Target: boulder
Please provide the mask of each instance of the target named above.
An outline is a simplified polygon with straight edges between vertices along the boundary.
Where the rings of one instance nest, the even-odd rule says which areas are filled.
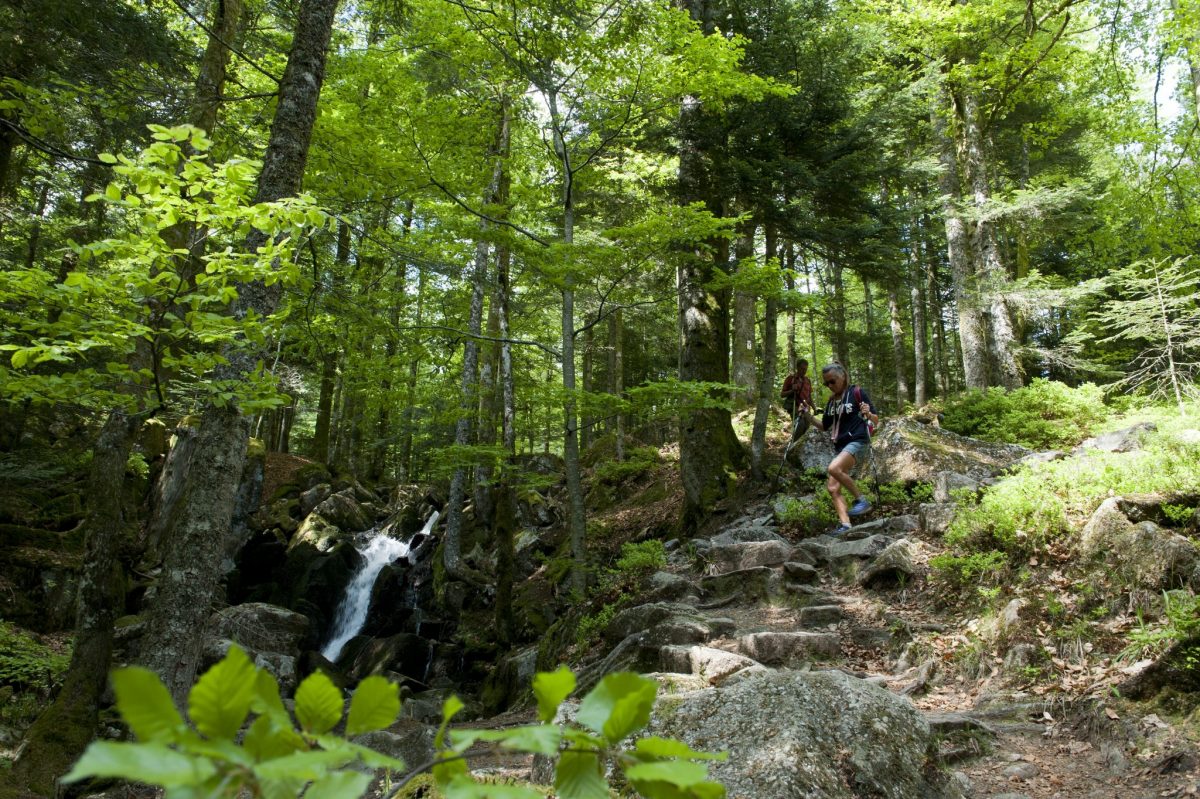
[[[939,473],[950,472],[979,479],[997,474],[1031,452],[1017,445],[991,443],[965,437],[937,427],[923,425],[908,419],[887,420],[872,442],[874,465],[880,480],[896,482],[915,481],[933,483]]]
[[[299,498],[299,514],[301,518],[308,516],[314,509],[332,495],[332,488],[328,483],[323,483],[315,486],[301,494]]]
[[[433,642],[412,634],[400,634],[380,639],[354,639],[355,644],[361,642],[360,646],[348,647],[342,660],[350,660],[345,672],[352,683],[356,683],[368,676],[386,671],[392,671],[421,683],[426,682],[433,655]]]
[[[1144,422],[1122,430],[1114,431],[1084,440],[1072,451],[1072,455],[1079,455],[1088,451],[1097,451],[1121,453],[1135,451],[1141,449],[1145,437],[1150,433],[1157,431],[1157,425],[1151,422]]]
[[[844,540],[857,540],[878,534],[889,535],[902,535],[906,533],[915,532],[920,529],[920,518],[915,515],[898,515],[856,524],[844,536]]]
[[[649,645],[682,644],[703,642],[731,631],[732,622],[725,619],[714,619],[698,612],[693,606],[676,603],[658,602],[645,604],[622,611],[615,616],[604,631],[604,637],[610,644],[618,642],[636,633],[645,632],[649,635],[645,642]]]
[[[698,750],[729,750],[728,760],[711,765],[711,778],[725,784],[729,796],[759,799],[796,799],[800,797],[827,799],[958,799],[963,795],[951,777],[935,767],[931,755],[937,751],[926,721],[909,702],[883,689],[840,672],[804,673],[786,671],[755,673],[720,687],[679,697],[661,697],[650,727],[650,734],[679,738]]]
[[[435,754],[436,727],[422,723],[412,718],[402,718],[385,730],[368,733],[351,739],[353,743],[404,761],[408,769],[414,769],[432,760]]]
[[[517,651],[502,658],[497,666],[489,674],[484,683],[481,693],[481,699],[486,712],[493,714],[498,713],[510,707],[522,698],[531,696],[531,683],[537,671],[537,646],[532,646]]]
[[[736,597],[741,601],[751,601],[768,602],[771,597],[779,592],[779,580],[774,570],[767,567],[757,567],[749,569],[740,570],[717,575],[702,577],[701,588],[705,597],[713,597],[719,601]]]
[[[267,651],[261,652],[244,645],[238,644],[250,658],[255,666],[263,669],[275,678],[283,695],[292,695],[298,683],[297,657],[277,652]],[[199,668],[200,673],[206,671],[224,658],[235,642],[225,638],[212,638],[207,640],[202,651]]]
[[[1134,587],[1157,591],[1177,587],[1191,581],[1200,563],[1200,549],[1188,538],[1164,529],[1151,521],[1133,522],[1127,514],[1146,504],[1134,498],[1112,497],[1102,502],[1085,526],[1080,537],[1080,551],[1085,558],[1100,563]]]
[[[844,568],[851,565],[856,565],[860,560],[873,559],[883,552],[889,545],[893,543],[893,539],[883,535],[872,535],[865,538],[855,540],[835,541],[829,545],[826,555],[827,560],[835,570]]]
[[[698,598],[699,590],[694,582],[680,575],[668,572],[658,571],[649,577],[646,584],[644,596],[652,601],[659,601],[674,602],[690,598],[694,600]]]
[[[780,666],[794,666],[809,663],[814,660],[838,657],[841,652],[839,637],[835,634],[800,631],[798,632],[764,632],[748,634],[738,638],[738,648],[741,653],[765,665]]]
[[[351,487],[337,493],[332,494],[315,506],[312,512],[318,514],[334,526],[342,530],[350,532],[356,532],[368,530],[373,526],[375,520],[368,515],[361,505]]]
[[[900,539],[890,544],[876,557],[859,571],[855,581],[860,585],[868,588],[891,587],[905,583],[917,573],[916,558],[920,545],[907,539]]]
[[[797,583],[810,585],[819,581],[820,573],[815,567],[806,563],[794,561],[784,563],[784,573],[787,580]]]
[[[954,519],[957,511],[957,506],[950,503],[922,503],[919,508],[920,530],[929,535],[941,536],[948,530]]]
[[[717,574],[765,566],[769,567],[778,566],[789,560],[793,546],[783,541],[753,541],[720,546],[715,545],[705,553],[712,571]]]
[[[285,654],[294,658],[299,657],[301,646],[309,633],[310,623],[306,616],[281,607],[265,603],[254,602],[225,608],[214,614],[210,620],[210,628],[217,637],[232,640],[248,650]]]
[[[981,487],[979,481],[967,475],[947,471],[938,473],[935,477],[933,484],[933,498],[936,503],[949,503],[954,501],[954,493],[960,491],[967,491],[977,495]]]
[[[799,614],[799,622],[801,627],[809,628],[826,626],[839,623],[844,617],[844,611],[840,605],[833,604],[829,605],[815,605],[801,608]]]
[[[718,685],[731,675],[744,669],[757,665],[755,661],[742,655],[719,649],[701,646],[664,646],[660,651],[663,671],[694,675],[702,678],[710,685]]]
[[[797,468],[824,472],[833,456],[833,446],[828,434],[818,426],[813,426],[792,446],[787,459],[790,464]]]

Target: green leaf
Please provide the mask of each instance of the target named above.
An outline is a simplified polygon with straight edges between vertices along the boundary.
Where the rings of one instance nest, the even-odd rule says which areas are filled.
[[[649,721],[657,690],[657,683],[630,672],[618,672],[607,676],[582,700],[577,718],[579,723],[603,735],[608,742],[615,743],[645,726]]]
[[[256,680],[256,669],[244,651],[234,644],[223,659],[215,665],[199,679],[190,692],[188,703],[189,715],[196,728],[204,735],[211,738],[232,739],[246,719],[255,690]]]
[[[117,669],[112,675],[117,707],[122,717],[138,739],[144,742],[172,742],[176,740],[178,731],[184,727],[184,721],[165,686],[155,673],[139,667]]]
[[[444,748],[445,732],[453,716],[463,709],[465,705],[457,696],[451,695],[444,701],[443,708],[443,719],[435,738],[435,748],[440,749]]]
[[[356,799],[364,793],[372,780],[373,775],[350,771],[331,774],[313,783],[304,794],[305,799]]]
[[[305,780],[315,780],[323,778],[333,769],[339,768],[356,759],[353,754],[345,750],[328,751],[324,750],[314,750],[293,753],[254,765],[252,770],[261,779],[279,779],[287,777]]]
[[[565,699],[576,689],[576,677],[568,667],[563,666],[554,672],[541,672],[536,675],[532,684],[532,688],[538,703],[539,718],[544,722],[549,722],[553,720],[560,704]]]
[[[193,758],[158,743],[130,743],[99,741],[91,744],[80,759],[62,781],[68,783],[91,777],[117,777],[165,787],[196,785],[213,776],[216,772],[214,765],[206,759]]]
[[[247,731],[243,740],[243,748],[257,763],[284,756],[303,749],[305,745],[304,738],[288,725],[280,725],[278,717],[263,715],[257,718]]]
[[[502,730],[453,730],[450,734],[454,752],[464,752],[477,741],[499,742],[504,748],[551,756],[556,753],[563,737],[562,729],[555,725],[532,725]]]
[[[332,682],[329,677],[322,672],[316,671],[304,680],[296,690],[295,699],[295,714],[303,730],[318,734],[328,732],[341,720],[343,706],[343,698],[341,693]]]
[[[355,690],[350,705],[345,734],[349,737],[386,728],[394,722],[400,711],[399,686],[380,676],[371,676],[361,681]]]
[[[105,190],[105,197],[110,200],[115,201],[121,201],[121,189],[114,183],[109,183]]]
[[[259,779],[258,784],[262,799],[295,799],[299,796],[307,781],[299,778],[285,776],[277,778]],[[206,796],[201,799],[211,799]]]
[[[264,669],[259,669],[256,675],[254,694],[251,705],[251,709],[258,714],[268,714],[288,718],[286,709],[281,698],[278,683],[274,676]]]
[[[340,749],[358,757],[364,765],[374,769],[389,769],[395,772],[403,772],[406,767],[404,761],[375,751],[365,746],[353,743],[332,735],[317,735],[312,738],[325,749],[329,750]]]
[[[555,788],[562,799],[608,799],[608,787],[600,769],[600,759],[597,753],[567,750],[563,752],[556,767]]]
[[[657,781],[668,782],[683,789],[707,779],[707,767],[702,764],[678,760],[636,764],[625,769],[625,776],[632,781]]]
[[[118,159],[113,155],[109,153],[103,152],[97,155],[98,160],[106,164],[114,164],[118,163]]]
[[[682,741],[653,736],[637,739],[634,746],[636,754],[649,758],[671,758],[675,757],[708,760],[725,761],[728,757],[728,752],[711,753],[695,750]]]

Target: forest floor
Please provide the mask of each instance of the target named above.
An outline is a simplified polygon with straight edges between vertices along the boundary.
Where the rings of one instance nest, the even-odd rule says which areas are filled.
[[[889,689],[908,696],[926,714],[965,714],[985,724],[989,732],[975,738],[956,736],[943,744],[942,761],[969,781],[972,799],[1139,799],[1200,796],[1200,709],[1186,707],[1173,715],[1167,705],[1138,704],[1121,698],[1118,687],[1130,672],[1132,663],[1119,657],[1121,633],[1139,623],[1132,614],[1107,620],[1088,643],[1075,641],[1075,656],[1043,658],[1039,667],[1005,665],[1006,643],[976,634],[990,612],[975,596],[954,596],[932,578],[927,560],[944,549],[940,538],[919,533],[921,574],[907,584],[886,589],[865,589],[824,574],[820,588],[836,597],[846,616],[828,629],[842,633],[843,659],[828,666],[885,683]],[[673,466],[665,464],[622,493],[630,499],[602,515],[614,545],[660,534],[677,512],[683,498]],[[792,631],[802,629],[797,609],[767,604],[722,607],[720,614],[733,618],[739,631]],[[736,517],[769,515],[775,496],[741,476],[745,492],[716,513],[706,534],[714,534]],[[1069,552],[1059,552],[1030,565],[1032,577],[1025,582],[1031,595],[1060,589],[1072,567]],[[850,629],[868,627],[908,630],[913,639],[904,652],[856,647],[849,640]],[[1034,613],[1020,620],[1048,651],[1064,649],[1047,620]],[[671,488],[650,504],[636,504],[650,483],[662,481]],[[781,432],[769,442],[777,465],[786,441]],[[736,650],[736,641],[712,641],[707,645]],[[796,544],[804,537],[780,531]],[[890,516],[906,510],[888,509]]]

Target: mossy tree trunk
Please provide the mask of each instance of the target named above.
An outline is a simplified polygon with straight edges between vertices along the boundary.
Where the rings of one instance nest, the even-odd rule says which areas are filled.
[[[75,633],[71,659],[62,688],[51,705],[42,712],[27,734],[20,756],[6,778],[5,794],[18,789],[49,797],[57,794],[57,779],[64,774],[95,736],[101,696],[105,688],[112,655],[114,622],[124,606],[124,582],[118,554],[129,548],[127,524],[122,499],[126,464],[137,432],[149,414],[130,415],[115,409],[109,416],[94,447],[88,487],[83,566],[78,590]]]

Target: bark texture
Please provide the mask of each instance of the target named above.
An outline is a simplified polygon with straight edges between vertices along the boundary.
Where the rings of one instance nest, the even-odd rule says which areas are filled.
[[[124,607],[124,584],[118,553],[128,547],[122,484],[131,447],[146,414],[130,415],[116,409],[109,416],[94,447],[88,487],[83,568],[79,583],[74,644],[71,659],[61,690],[26,735],[24,749],[5,779],[14,788],[20,788],[41,796],[55,796],[57,778],[64,774],[95,736],[100,700],[106,686],[113,648],[113,623]]]

